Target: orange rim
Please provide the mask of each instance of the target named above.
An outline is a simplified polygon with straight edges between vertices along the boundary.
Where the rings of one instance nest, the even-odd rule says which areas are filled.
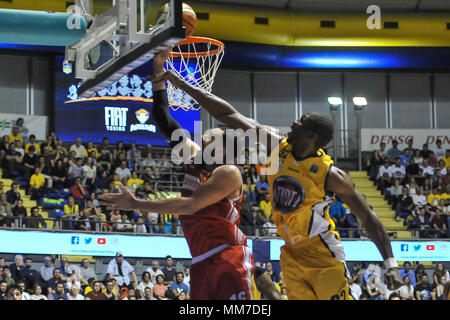
[[[220,41],[215,39],[203,37],[192,36],[176,44],[175,46],[191,44],[200,43],[210,43],[213,45],[217,46],[217,48],[213,50],[208,51],[186,52],[176,52],[170,51],[170,58],[177,58],[182,56],[186,58],[195,58],[199,56],[209,56],[217,54],[224,50],[224,44]]]

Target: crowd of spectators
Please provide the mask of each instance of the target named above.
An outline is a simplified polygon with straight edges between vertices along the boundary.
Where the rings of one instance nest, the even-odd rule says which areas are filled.
[[[348,268],[350,275],[349,282],[353,298],[360,300],[446,300],[444,293],[450,289],[450,275],[442,263],[437,263],[431,278],[426,271],[423,264],[418,263],[413,271],[411,262],[405,261],[399,272],[404,284],[399,289],[391,291],[387,287],[386,283],[382,280],[381,273],[378,266],[369,263],[365,269],[366,263],[360,262],[348,263]]]
[[[190,300],[190,265],[176,264],[171,256],[165,257],[164,266],[160,267],[160,260],[153,260],[152,265],[143,272],[139,280],[136,274],[135,267],[124,258],[121,252],[117,252],[115,257],[110,260],[106,268],[105,275],[99,277],[87,258],[82,260],[80,264],[70,264],[67,258],[62,255],[58,261],[60,266],[57,266],[53,258],[47,255],[44,259],[42,267],[37,270],[33,267],[33,260],[29,257],[23,256],[19,254],[14,257],[14,262],[7,266],[4,258],[0,257],[0,300]],[[282,299],[287,300],[286,290],[282,274],[275,271],[270,261],[265,263],[256,262],[255,265],[264,268],[270,277],[276,289],[280,294]]]
[[[12,264],[6,266],[4,258],[0,258],[0,300],[190,300],[190,266],[186,266],[183,271],[177,271],[174,266],[174,261],[171,256],[166,257],[165,266],[161,268],[158,260],[154,260],[151,267],[142,273],[142,276],[138,279],[134,268],[123,256],[121,252],[117,252],[116,256],[108,263],[105,276],[100,280],[88,259],[83,259],[80,265],[68,263],[68,258],[61,256],[59,266],[55,266],[53,259],[49,256],[44,257],[44,263],[39,270],[34,269],[32,258],[16,255]]]
[[[450,238],[450,150],[442,149],[442,141],[438,139],[432,149],[425,143],[420,150],[415,147],[412,138],[408,142],[408,147],[403,150],[398,150],[398,142],[394,140],[391,148],[387,150],[385,142],[380,144],[380,149],[373,151],[367,167],[368,173],[371,179],[395,211],[397,221],[402,221],[409,229],[418,231],[421,238]]]

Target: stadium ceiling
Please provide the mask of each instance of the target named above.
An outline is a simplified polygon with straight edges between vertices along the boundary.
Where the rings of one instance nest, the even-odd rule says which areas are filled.
[[[356,12],[365,11],[368,6],[373,5],[378,5],[382,10],[395,11],[419,11],[423,12],[430,11],[450,11],[450,0],[206,0],[191,0],[192,3],[212,3],[217,4],[240,5],[290,10],[303,11],[319,11],[352,12]]]

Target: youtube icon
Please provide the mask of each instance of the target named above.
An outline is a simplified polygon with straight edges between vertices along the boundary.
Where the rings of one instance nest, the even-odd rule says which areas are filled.
[[[426,248],[426,250],[431,251],[435,250],[435,245],[427,245]]]

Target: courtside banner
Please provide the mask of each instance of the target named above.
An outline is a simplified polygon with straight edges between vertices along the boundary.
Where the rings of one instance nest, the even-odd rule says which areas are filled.
[[[63,233],[31,231],[20,231],[0,230],[0,252],[4,253],[41,254],[86,255],[99,256],[115,256],[117,251],[121,251],[124,256],[132,257],[151,258],[164,258],[168,255],[178,259],[192,259],[187,242],[184,237],[157,236],[141,236],[100,234],[78,233]],[[252,251],[252,242],[249,238],[248,246]]]
[[[397,241],[391,241],[394,256],[397,261],[439,261],[443,262],[450,261],[450,241]],[[343,240],[342,244],[344,248],[345,256],[346,261],[384,261],[375,244],[371,241],[349,240],[347,241]],[[271,240],[270,247],[270,260],[280,260],[280,247],[284,245],[284,240]]]
[[[378,149],[381,142],[386,142],[386,151],[392,147],[392,140],[398,140],[398,149],[402,150],[407,147],[407,141],[411,138],[413,138],[413,147],[415,148],[422,149],[423,144],[428,144],[431,151],[436,147],[436,140],[439,139],[442,141],[442,147],[444,150],[450,148],[450,129],[389,129],[367,128],[361,130],[361,145],[362,151],[372,151]]]
[[[9,135],[11,134],[13,125],[15,125],[18,118],[24,118],[24,126],[29,130],[28,135],[33,134],[35,135],[37,140],[46,140],[47,124],[48,118],[45,116],[32,116],[19,114],[5,113],[0,113],[0,136]]]

